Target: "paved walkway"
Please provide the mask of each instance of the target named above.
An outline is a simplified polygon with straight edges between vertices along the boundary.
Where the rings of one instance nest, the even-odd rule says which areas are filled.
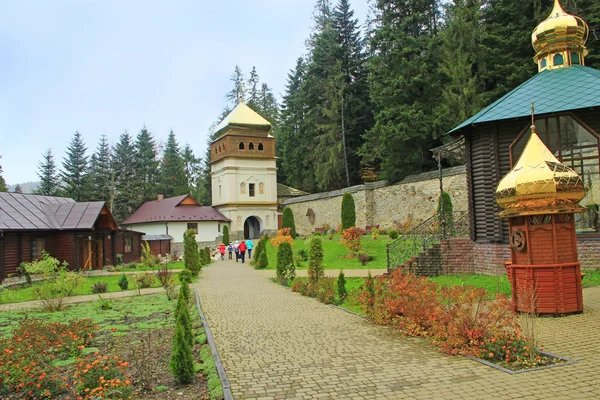
[[[584,314],[562,318],[543,318],[539,320],[540,340],[549,351],[579,360],[579,364],[514,375],[505,373],[459,356],[453,357],[442,354],[423,340],[403,337],[386,327],[376,326],[364,319],[292,292],[266,279],[249,266],[227,261],[213,264],[202,271],[202,278],[195,285],[199,291],[203,308],[227,373],[235,399],[301,399],[324,398],[357,399],[509,399],[525,398],[586,399],[600,398],[600,288],[585,289],[584,294],[586,309]]]

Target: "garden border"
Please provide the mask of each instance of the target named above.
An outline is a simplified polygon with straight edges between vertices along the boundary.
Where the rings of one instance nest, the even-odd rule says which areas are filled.
[[[222,384],[224,400],[234,400],[231,390],[230,384],[223,366],[221,361],[211,332],[201,307],[199,296],[195,287],[194,290],[197,306],[207,339],[215,364],[218,374]]]
[[[507,373],[512,375],[517,374],[535,371],[552,368],[560,367],[579,363],[579,361],[567,358],[562,356],[547,352],[543,351],[538,352],[543,355],[557,358],[567,362],[563,363],[555,364],[520,370],[515,371],[490,362],[480,358],[473,356],[469,355],[465,355],[465,357],[472,360]]]

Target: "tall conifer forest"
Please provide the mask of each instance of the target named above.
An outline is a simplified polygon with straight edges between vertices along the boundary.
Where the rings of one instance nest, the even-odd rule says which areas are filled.
[[[370,11],[366,21],[358,21],[349,0],[316,0],[310,36],[306,38],[306,48],[288,72],[285,89],[280,102],[254,66],[246,75],[238,65],[233,69],[231,90],[224,94],[223,110],[208,131],[207,145],[215,139],[214,128],[241,100],[272,123],[276,144],[279,182],[309,192],[334,190],[376,179],[397,181],[408,175],[436,168],[430,149],[447,142],[446,132],[537,73],[531,41],[531,31],[550,14],[553,0],[370,0]],[[79,133],[75,133],[64,159],[56,158],[49,148],[39,163],[39,175],[44,183],[39,190],[43,194],[62,194],[80,200],[104,200],[120,222],[144,202],[156,198],[157,193],[172,196],[190,193],[202,204],[210,205],[210,152],[195,156],[189,146],[178,142],[175,133],[171,132],[163,149],[144,125],[135,136],[124,132],[112,148],[104,136],[92,152]],[[583,18],[589,26],[587,66],[600,70],[600,0],[561,0],[564,9]],[[0,168],[0,191],[3,185]]]

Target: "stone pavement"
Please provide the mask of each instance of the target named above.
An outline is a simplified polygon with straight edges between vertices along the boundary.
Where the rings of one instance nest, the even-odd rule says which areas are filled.
[[[367,320],[295,293],[266,279],[246,264],[225,261],[215,263],[203,270],[202,277],[195,285],[199,292],[203,308],[236,399],[301,399],[324,398],[353,399],[513,399],[523,398],[588,399],[600,398],[600,288],[584,289],[585,314],[561,318],[542,318],[538,320],[540,341],[548,351],[578,360],[578,364],[513,375],[492,368],[460,356],[448,356],[438,352],[434,347],[421,339],[404,337],[388,328],[374,325]]]

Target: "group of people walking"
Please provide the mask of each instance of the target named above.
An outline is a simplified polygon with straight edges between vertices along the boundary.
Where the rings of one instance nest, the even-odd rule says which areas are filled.
[[[252,255],[253,243],[251,239],[240,242],[236,240],[235,243],[230,242],[226,247],[224,243],[220,243],[219,250],[221,256],[221,260],[224,260],[225,252],[228,252],[229,259],[233,259],[232,258],[233,253],[235,253],[236,261],[237,262],[241,259],[241,263],[245,263],[245,259],[246,251],[248,252],[248,259],[250,259]]]

